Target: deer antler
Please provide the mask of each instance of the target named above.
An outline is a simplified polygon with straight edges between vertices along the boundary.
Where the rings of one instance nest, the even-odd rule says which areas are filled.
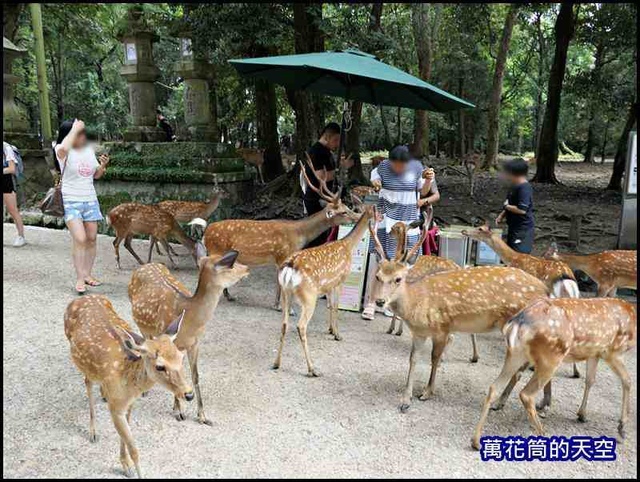
[[[404,257],[406,251],[407,235],[407,227],[405,223],[401,222],[397,222],[392,228],[391,232],[395,234],[396,240],[396,252],[394,260],[398,261],[402,261]]]
[[[321,188],[316,187],[310,180],[306,173],[305,165],[300,161],[301,169],[307,185],[323,199],[328,202],[336,202],[339,198],[340,193],[336,194],[331,192],[326,185],[326,181],[315,176]],[[306,157],[307,164],[314,172],[312,161],[308,153],[305,153]]]
[[[373,218],[375,221],[373,224],[369,221],[369,229],[371,236],[374,241],[375,248],[382,260],[386,260],[386,256],[384,250],[380,241],[377,234],[378,227],[379,223],[377,219],[377,215],[375,213]]]
[[[408,262],[418,251],[425,241],[428,234],[428,228],[431,221],[433,217],[433,210],[432,206],[428,206],[426,210],[423,214],[424,220],[422,232],[420,237],[418,241],[406,254],[403,259],[403,262]]]

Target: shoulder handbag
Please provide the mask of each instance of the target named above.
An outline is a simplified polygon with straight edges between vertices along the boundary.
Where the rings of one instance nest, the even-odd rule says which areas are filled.
[[[43,214],[50,215],[56,217],[64,217],[64,211],[62,191],[62,180],[68,161],[68,157],[61,172],[60,177],[55,186],[49,189],[43,200],[40,204],[40,208]]]

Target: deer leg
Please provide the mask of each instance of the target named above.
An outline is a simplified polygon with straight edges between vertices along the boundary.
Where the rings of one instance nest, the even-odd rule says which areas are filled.
[[[116,260],[116,265],[118,269],[121,269],[120,259],[119,250],[119,246],[122,240],[122,238],[116,235],[112,243],[114,248]]]
[[[572,365],[573,372],[571,378],[580,378],[580,373],[577,366],[577,363],[574,362]]]
[[[477,343],[476,334],[471,334],[472,350],[472,356],[470,360],[471,363],[477,363],[479,359],[479,357],[477,347]]]
[[[400,410],[403,414],[409,409],[413,391],[413,386],[415,378],[415,368],[419,354],[423,351],[427,338],[412,336],[412,345],[409,362],[409,370],[405,387],[401,401]]]
[[[396,333],[394,334],[397,336],[401,336],[403,332],[403,328],[404,322],[402,318],[398,318],[398,329]],[[395,317],[395,314],[394,315]]]
[[[536,394],[548,384],[557,368],[560,363],[546,362],[542,363],[537,359],[534,373],[532,377],[520,393],[520,399],[526,411],[527,415],[536,435],[543,436],[544,430],[535,406],[535,400]]]
[[[154,236],[150,236],[150,245],[148,254],[148,258],[147,263],[151,263],[152,258],[152,254],[154,246],[158,246],[157,241],[157,240]],[[158,254],[160,254],[159,251]]]
[[[168,243],[165,239],[160,240],[160,241],[164,247],[167,252],[167,256],[169,259],[173,269],[177,269],[177,265],[171,255],[171,251],[170,247]]]
[[[538,411],[538,415],[542,418],[546,418],[546,413],[551,405],[552,391],[552,386],[550,381],[544,386],[543,395],[543,399],[535,406]]]
[[[622,395],[622,404],[621,417],[619,421],[618,430],[620,436],[623,440],[626,436],[625,425],[628,419],[629,411],[630,377],[627,370],[622,361],[617,354],[613,354],[608,358],[605,361],[621,380],[623,392]]]
[[[96,429],[95,428],[95,401],[93,392],[92,388],[94,384],[85,376],[85,385],[89,401],[90,420],[89,429],[89,441],[93,443],[97,441]]]
[[[436,375],[440,360],[448,341],[448,334],[432,338],[431,370],[430,378],[426,387],[424,388],[422,393],[419,398],[422,401],[428,400],[433,394],[435,390],[435,385]]]
[[[478,451],[480,448],[480,440],[483,428],[486,422],[490,408],[495,401],[498,395],[523,368],[527,363],[525,354],[521,350],[515,351],[508,347],[507,352],[501,372],[495,380],[490,386],[487,395],[484,400],[479,421],[472,437],[472,447]]]
[[[341,290],[341,286],[340,286],[333,289],[329,295],[331,299],[330,307],[329,322],[329,333],[333,334],[335,340],[341,342],[342,338],[338,331],[338,316],[339,294]]]
[[[199,352],[199,345],[197,341],[187,352],[195,393],[196,393],[198,414],[197,414],[199,422],[206,425],[213,425],[211,421],[205,416],[203,402],[199,384],[199,376],[197,363]]]
[[[500,410],[503,408],[506,401],[510,395],[521,376],[523,371],[527,368],[529,362],[525,362],[520,368],[512,377],[500,395],[497,401],[491,405],[490,409],[496,411]]]
[[[583,397],[582,402],[579,409],[577,413],[578,421],[582,422],[586,422],[587,419],[586,414],[587,403],[589,394],[591,387],[595,381],[597,367],[599,360],[598,358],[590,358],[587,362],[585,385]]]
[[[132,235],[128,235],[124,240],[124,244],[125,248],[129,251],[138,262],[139,264],[143,265],[144,263],[137,254],[136,254],[131,245],[131,242],[133,237]]]
[[[281,302],[281,287],[278,279],[278,275],[279,271],[277,265],[276,268],[276,293],[275,297],[274,308],[276,311],[280,311],[282,309]]]
[[[232,302],[236,300],[236,298],[232,296],[229,292],[227,288],[224,288],[223,293],[226,299],[230,302]]]
[[[319,375],[315,370],[311,361],[307,341],[307,325],[313,314],[317,303],[317,297],[315,293],[306,294],[306,299],[300,299],[302,306],[301,314],[297,325],[297,329],[302,346],[308,369],[308,377],[318,377]]]
[[[599,283],[598,282],[597,292],[597,296],[600,297],[607,297],[614,288],[611,284]]]
[[[388,334],[393,334],[395,327],[397,315],[394,313],[393,317],[391,318],[390,325],[387,331],[385,332]]]
[[[176,397],[174,397],[173,413],[176,420],[181,422],[182,421],[186,420],[186,417],[184,413],[182,408],[182,404],[180,399]]]
[[[283,310],[283,317],[281,331],[280,342],[277,354],[276,359],[272,366],[273,369],[279,369],[280,365],[281,365],[282,353],[285,340],[285,336],[287,331],[289,316],[289,310],[291,302],[291,298],[290,293],[284,291],[282,292]]]
[[[121,439],[121,444],[120,457],[124,472],[127,477],[132,477],[134,473],[134,469],[131,462],[133,462],[138,479],[142,477],[139,461],[139,454],[134,442],[129,423],[131,411],[131,406],[126,413],[122,410],[111,410],[111,414],[114,425]]]

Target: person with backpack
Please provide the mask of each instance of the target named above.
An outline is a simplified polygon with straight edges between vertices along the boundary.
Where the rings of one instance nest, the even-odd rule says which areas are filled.
[[[18,206],[15,185],[15,179],[22,164],[13,146],[3,141],[3,202],[13,220],[18,234],[13,243],[13,247],[21,247],[25,245],[26,241],[24,235],[24,224]]]

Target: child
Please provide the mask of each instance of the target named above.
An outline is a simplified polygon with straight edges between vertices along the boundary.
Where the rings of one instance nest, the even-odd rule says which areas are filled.
[[[507,235],[506,242],[515,251],[528,254],[532,252],[534,237],[533,194],[532,185],[527,181],[528,163],[520,157],[504,163],[503,171],[505,179],[512,187],[504,203],[503,210],[496,219],[497,225],[506,219],[507,225]]]

